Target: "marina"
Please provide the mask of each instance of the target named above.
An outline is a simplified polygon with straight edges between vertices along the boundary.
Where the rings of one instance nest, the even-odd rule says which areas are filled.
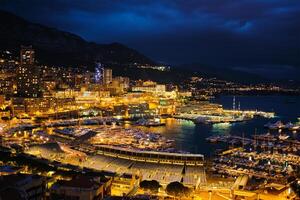
[[[286,184],[286,176],[294,171],[300,161],[299,153],[300,147],[298,129],[293,128],[298,126],[297,118],[276,118],[277,112],[259,112],[260,114],[251,111],[248,115],[239,111],[222,109],[222,113],[212,115],[219,119],[213,122],[195,123],[195,121],[170,117],[143,119],[136,121],[122,121],[112,118],[90,117],[84,118],[46,121],[40,124],[32,123],[28,120],[2,127],[7,133],[2,139],[2,148],[8,153],[21,155],[26,159],[49,166],[57,170],[81,172],[95,171],[112,176],[122,176],[123,173],[136,175],[142,180],[155,180],[165,187],[171,182],[178,181],[189,187],[201,190],[207,187],[214,187],[216,178],[234,180],[225,185],[220,183],[217,187],[238,188],[242,185],[246,185],[249,180],[264,180]],[[262,113],[272,113],[265,116],[259,115]],[[244,128],[252,124],[253,128],[249,129]],[[238,127],[250,132],[242,132]],[[242,116],[249,116],[245,119],[240,119]],[[229,117],[233,117],[234,121],[230,121]]]
[[[179,114],[175,115],[174,118],[179,119],[190,120],[194,122],[196,124],[205,124],[224,123],[234,123],[241,122],[253,119],[254,117],[273,118],[276,114],[272,112],[252,111],[245,111],[237,110],[239,111],[231,110],[223,110],[221,113],[217,114],[196,114],[198,113],[190,114],[189,113]]]
[[[296,131],[300,130],[300,121],[293,124],[294,123],[289,122],[286,124],[284,124],[280,121],[278,121],[274,123],[270,123],[270,122],[264,125],[264,127],[265,127],[272,130],[286,129],[290,131]]]
[[[299,74],[300,58],[298,53],[300,31],[298,27],[300,2],[262,1],[245,0],[236,2],[232,1],[101,1],[79,0],[66,2],[61,0],[27,1],[10,0],[0,4],[0,200],[189,200],[300,200],[300,83]]]

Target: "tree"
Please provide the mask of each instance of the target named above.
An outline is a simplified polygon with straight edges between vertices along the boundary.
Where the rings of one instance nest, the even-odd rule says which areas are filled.
[[[298,167],[295,169],[294,176],[292,176],[288,178],[288,182],[289,182],[292,189],[296,194],[299,198],[300,196],[300,167]]]
[[[290,185],[292,189],[296,194],[299,198],[300,196],[300,184],[296,181],[295,181],[290,184]]]
[[[141,182],[140,181],[140,186],[142,189],[151,191],[153,193],[157,193],[159,189],[161,186],[158,181],[154,180],[145,180]]]
[[[189,188],[184,186],[182,183],[178,182],[172,182],[167,185],[166,190],[167,194],[175,197],[189,196],[190,192],[190,189]]]

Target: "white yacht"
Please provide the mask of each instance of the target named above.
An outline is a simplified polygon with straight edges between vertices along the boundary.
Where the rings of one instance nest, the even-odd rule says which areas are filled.
[[[272,130],[281,129],[285,127],[283,123],[281,121],[277,121],[276,123],[269,125],[269,129],[274,129]]]
[[[277,137],[281,140],[285,140],[289,138],[289,135],[283,134],[282,134]]]
[[[295,131],[300,129],[300,125],[294,124],[290,122],[286,124],[285,127],[287,129],[291,131]]]

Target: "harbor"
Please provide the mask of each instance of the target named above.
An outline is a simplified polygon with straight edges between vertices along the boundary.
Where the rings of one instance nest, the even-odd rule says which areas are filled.
[[[254,119],[254,118],[258,117],[270,119],[275,117],[275,112],[270,112],[258,110],[248,109],[242,110],[240,101],[236,107],[236,98],[234,95],[232,98],[232,109],[227,109],[223,108],[222,104],[211,103],[199,102],[191,102],[190,104],[182,106],[183,107],[178,108],[176,115],[173,116],[174,118],[179,119],[189,120],[197,124],[203,124],[226,123],[231,123],[242,122]]]
[[[300,161],[299,152],[300,148],[299,131],[290,128],[298,125],[297,117],[283,118],[281,112],[271,112],[262,108],[257,110],[266,110],[266,113],[276,113],[279,117],[274,114],[263,116],[251,113],[249,119],[211,123],[196,123],[191,120],[179,119],[170,116],[157,118],[147,118],[136,121],[127,121],[109,117],[89,117],[74,119],[48,120],[41,123],[35,123],[29,119],[16,120],[8,126],[2,126],[2,131],[7,132],[2,139],[2,153],[7,152],[14,156],[23,157],[27,160],[48,166],[54,170],[66,173],[83,171],[87,173],[91,171],[115,177],[122,176],[123,173],[139,175],[140,180],[156,180],[165,187],[171,182],[176,181],[181,182],[188,187],[195,188],[197,192],[206,191],[212,188],[223,189],[230,191],[238,192],[240,187],[244,187],[253,180],[259,183],[263,181],[279,183],[283,185],[287,184],[286,177],[295,171]],[[238,117],[239,110],[234,110],[226,108],[222,109],[221,115]],[[275,128],[266,127],[266,124],[279,127]],[[221,104],[210,104],[205,103],[208,107]],[[257,186],[246,186],[253,187],[250,191]]]

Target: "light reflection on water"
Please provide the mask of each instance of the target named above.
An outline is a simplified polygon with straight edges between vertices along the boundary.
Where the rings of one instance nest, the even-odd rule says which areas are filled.
[[[260,134],[266,133],[267,131],[263,126],[270,121],[274,122],[281,119],[284,123],[297,121],[297,117],[300,117],[300,96],[269,96],[236,96],[237,101],[241,102],[242,109],[250,109],[254,110],[256,109],[264,111],[275,111],[278,115],[280,119],[272,119],[256,118],[249,121],[230,124],[216,124],[212,125],[206,124],[199,124],[195,125],[193,122],[185,120],[170,119],[166,119],[166,126],[152,127],[148,128],[144,127],[140,127],[142,130],[161,134],[170,139],[175,139],[176,149],[196,153],[201,153],[207,156],[211,155],[214,150],[221,147],[218,145],[209,143],[204,139],[212,135],[228,134],[249,137],[255,133]],[[232,96],[222,96],[214,100],[214,101],[221,104],[226,108],[232,108]],[[292,137],[299,136],[299,132],[292,135]],[[291,98],[294,101],[290,101]],[[129,128],[131,125],[127,125]],[[288,103],[293,102],[295,103]]]
[[[223,134],[227,135],[230,134],[231,127],[235,124],[227,123],[216,123],[218,124],[213,124],[212,126],[212,130],[210,131],[214,134],[212,135],[225,135]]]

